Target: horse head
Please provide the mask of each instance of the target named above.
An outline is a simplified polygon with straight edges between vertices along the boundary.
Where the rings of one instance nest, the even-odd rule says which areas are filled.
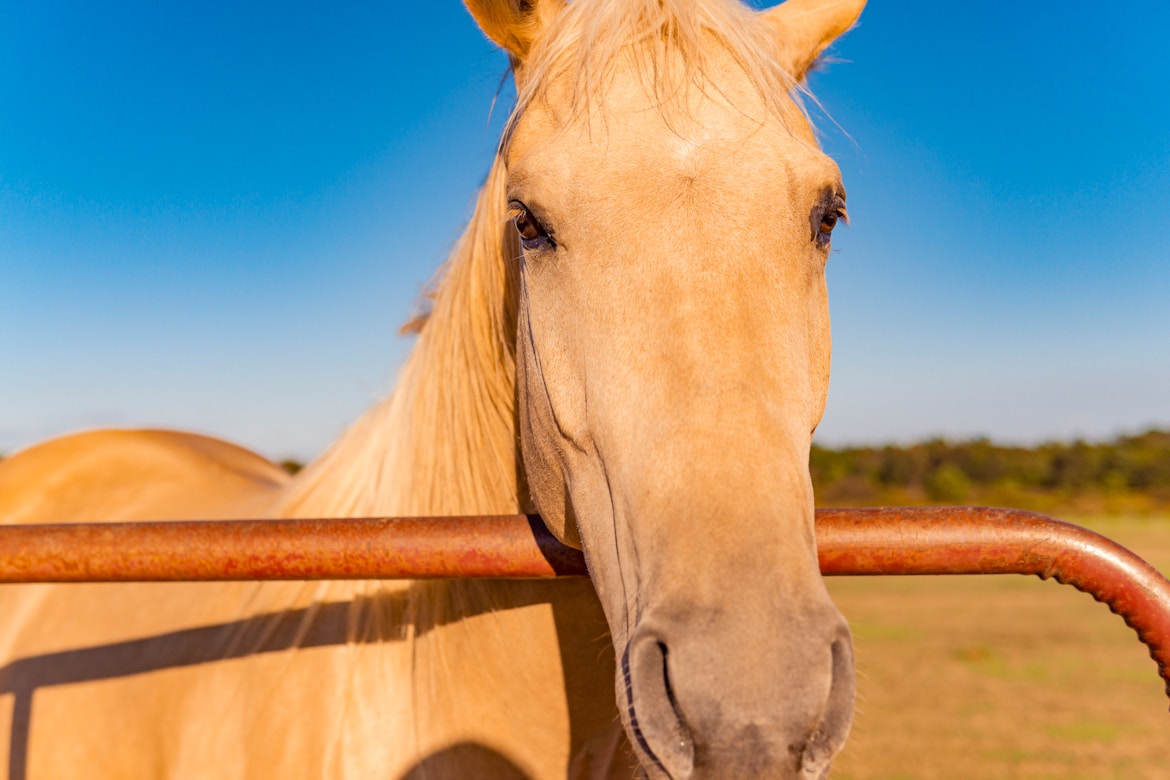
[[[517,408],[524,469],[534,504],[555,536],[583,550],[608,622],[619,662],[615,688],[624,726],[647,776],[678,778],[822,777],[850,728],[855,690],[850,633],[821,581],[816,554],[808,454],[826,399],[831,351],[825,275],[833,228],[845,218],[845,195],[837,166],[820,150],[796,95],[808,68],[829,43],[854,23],[865,0],[795,0],[761,13],[718,1],[467,0],[479,24],[511,57],[519,98],[501,149],[509,209],[518,243]]]

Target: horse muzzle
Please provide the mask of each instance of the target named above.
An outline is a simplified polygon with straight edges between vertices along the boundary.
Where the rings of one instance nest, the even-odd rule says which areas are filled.
[[[627,646],[619,671],[624,680],[627,726],[648,778],[678,780],[818,780],[827,776],[830,762],[845,742],[852,720],[855,685],[851,637],[843,617],[827,602],[785,620],[761,619],[746,626],[723,613],[707,614],[676,612],[672,618],[650,611],[639,622]]]

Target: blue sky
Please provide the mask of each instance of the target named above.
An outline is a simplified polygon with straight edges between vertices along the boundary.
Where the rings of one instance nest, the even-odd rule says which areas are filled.
[[[47,0],[0,6],[0,453],[80,427],[141,425],[177,427],[218,434],[274,457],[314,455],[389,387],[410,343],[395,331],[458,233],[491,157],[509,97],[488,117],[506,62],[481,36],[459,3],[201,4],[120,3],[115,7]],[[813,76],[812,87],[837,124],[822,118],[825,148],[843,168],[853,224],[837,234],[829,272],[835,343],[833,385],[820,439],[832,444],[982,435],[1009,441],[1105,436],[1170,423],[1170,69],[1163,55],[1170,5],[1104,14],[1099,3],[1028,0],[1011,4],[872,0],[859,26],[835,47],[837,62]]]

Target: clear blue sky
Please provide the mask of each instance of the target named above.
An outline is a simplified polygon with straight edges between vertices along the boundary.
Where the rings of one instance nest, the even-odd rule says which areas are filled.
[[[119,3],[111,6],[45,0],[0,6],[0,453],[73,429],[105,425],[177,426],[222,435],[274,457],[314,455],[390,386],[410,342],[394,333],[457,234],[489,163],[506,105],[488,115],[506,60],[483,40],[459,3]],[[872,0],[859,26],[836,46],[837,63],[813,77],[813,88],[846,135],[825,120],[825,146],[843,168],[854,224],[839,233],[829,275],[836,347],[830,405],[819,437],[828,444],[984,434],[1010,441],[1107,435],[1170,423],[1170,66],[1164,54],[1170,3],[1114,11],[1090,2],[950,3],[916,0]]]

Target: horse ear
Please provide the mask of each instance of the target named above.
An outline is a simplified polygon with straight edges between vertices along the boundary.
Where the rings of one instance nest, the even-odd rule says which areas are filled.
[[[851,28],[860,15],[866,0],[788,0],[780,5],[762,12],[764,18],[774,29],[780,38],[790,74],[798,81],[802,80],[821,52],[838,37]]]
[[[532,45],[556,14],[565,5],[565,0],[465,0],[465,4],[481,29],[491,40],[508,51],[514,62],[521,62],[527,57]]]

